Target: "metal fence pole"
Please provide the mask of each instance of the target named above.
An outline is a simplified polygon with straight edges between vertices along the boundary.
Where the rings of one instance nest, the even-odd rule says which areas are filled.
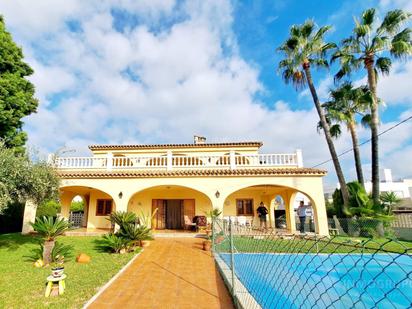
[[[216,218],[212,216],[212,221],[211,225],[212,231],[212,254],[216,253],[215,252],[215,222]]]
[[[233,222],[231,218],[229,218],[229,226],[230,244],[231,261],[231,265],[232,287],[232,293],[234,297],[235,295],[235,269],[234,252],[233,233]]]

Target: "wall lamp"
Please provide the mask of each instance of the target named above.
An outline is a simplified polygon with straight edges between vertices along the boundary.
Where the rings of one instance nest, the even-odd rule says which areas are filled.
[[[123,194],[120,190],[120,193],[118,195],[119,199],[122,199],[123,195]]]
[[[217,190],[215,194],[216,198],[219,198],[220,196],[220,192],[218,191]]]

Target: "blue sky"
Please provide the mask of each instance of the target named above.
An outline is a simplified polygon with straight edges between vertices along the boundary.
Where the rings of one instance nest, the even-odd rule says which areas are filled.
[[[284,84],[275,69],[281,56],[274,50],[286,39],[290,25],[312,18],[319,25],[331,24],[333,29],[326,39],[337,42],[349,34],[353,26],[353,16],[359,15],[365,8],[376,7],[380,16],[390,9],[401,8],[412,11],[412,4],[407,0],[326,1],[322,0],[304,1],[186,1],[164,0],[141,1],[123,0],[119,1],[3,0],[0,4],[0,11],[17,43],[22,46],[27,62],[36,70],[31,79],[36,86],[40,105],[38,113],[25,119],[25,129],[29,134],[29,143],[43,153],[52,152],[62,148],[75,150],[77,155],[87,155],[87,145],[99,143],[160,143],[191,142],[193,134],[204,134],[210,142],[246,140],[259,140],[264,142],[263,152],[291,152],[298,148],[303,149],[305,165],[309,167],[330,158],[323,137],[316,132],[317,117],[307,90],[296,92],[292,86]],[[386,101],[381,113],[383,130],[412,114],[412,61],[395,62],[391,76],[379,79],[379,95]],[[407,123],[381,138],[381,166],[393,169],[395,178],[412,177],[412,125]],[[321,100],[326,100],[337,67],[332,67],[330,71],[313,72]],[[341,159],[348,181],[355,176],[352,156],[347,154]],[[335,144],[339,152],[351,147],[349,135],[345,133]],[[332,166],[326,163],[323,167],[330,172],[325,181],[326,187],[331,188],[336,182]],[[363,146],[362,151],[366,178],[369,178],[369,146]],[[360,140],[369,139],[369,131],[359,127]],[[365,75],[361,72],[353,76],[354,81],[361,82]]]

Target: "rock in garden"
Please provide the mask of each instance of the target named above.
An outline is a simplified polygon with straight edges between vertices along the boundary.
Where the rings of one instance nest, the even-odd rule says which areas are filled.
[[[83,253],[79,254],[76,258],[76,262],[81,263],[85,263],[85,264],[90,262],[91,258],[91,257],[86,254]]]

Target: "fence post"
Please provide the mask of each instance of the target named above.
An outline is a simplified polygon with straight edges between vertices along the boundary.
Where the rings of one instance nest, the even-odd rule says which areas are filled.
[[[212,221],[211,225],[212,231],[212,253],[214,256],[215,250],[215,222],[216,218],[213,216],[211,217]]]
[[[235,269],[234,252],[233,233],[233,222],[231,217],[229,217],[229,226],[230,244],[231,261],[231,265],[232,287],[232,292],[234,299],[235,297]]]

